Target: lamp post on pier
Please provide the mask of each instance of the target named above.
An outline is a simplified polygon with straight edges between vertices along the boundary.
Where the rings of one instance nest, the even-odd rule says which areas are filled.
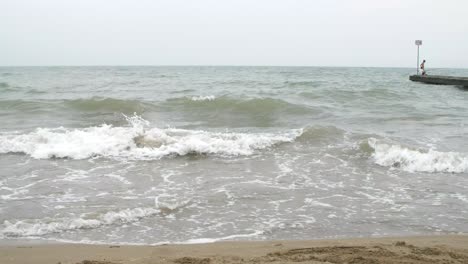
[[[419,75],[419,48],[422,44],[422,40],[416,40],[415,43],[417,46],[417,68],[416,66],[417,70],[417,75]]]

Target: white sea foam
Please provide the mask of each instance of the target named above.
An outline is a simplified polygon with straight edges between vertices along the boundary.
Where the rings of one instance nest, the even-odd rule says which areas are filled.
[[[198,238],[185,240],[175,241],[163,241],[155,243],[148,243],[126,242],[117,242],[101,241],[85,239],[81,240],[58,239],[56,238],[52,239],[52,241],[75,244],[80,244],[103,245],[115,245],[138,246],[153,246],[173,244],[188,244],[186,245],[195,244],[201,244],[214,243],[219,241],[232,240],[239,238],[250,238],[259,236],[263,234],[263,231],[254,231],[253,233],[243,234],[235,234],[217,238]],[[44,239],[43,237],[38,239]]]
[[[320,202],[315,200],[311,198],[307,198],[303,201],[307,204],[312,206],[325,207],[333,207],[332,205],[325,203]]]
[[[4,237],[28,237],[41,236],[52,233],[57,233],[80,229],[92,229],[104,226],[116,224],[123,224],[135,222],[143,218],[151,216],[160,213],[160,210],[155,208],[135,208],[131,209],[126,209],[118,211],[112,211],[96,216],[98,217],[90,218],[83,217],[75,218],[49,219],[19,220],[14,223],[6,220],[1,227],[0,232]]]
[[[154,201],[155,203],[155,207],[159,209],[162,214],[168,214],[173,212],[179,209],[187,206],[192,201],[189,199],[180,199],[175,197],[171,197],[166,195],[163,195],[155,197]]]
[[[409,172],[441,172],[460,173],[468,171],[468,155],[456,152],[441,152],[433,150],[432,149],[427,151],[414,150],[398,145],[399,144],[393,145],[383,143],[379,143],[376,139],[372,138],[368,140],[369,145],[375,150],[372,156],[376,164],[383,166],[391,166],[398,167]]]
[[[302,134],[302,129],[292,130],[282,133],[225,133],[178,129],[172,128],[162,129],[149,127],[149,123],[138,116],[128,118],[131,127],[116,127],[109,125],[79,129],[57,128],[39,128],[32,132],[24,134],[0,134],[0,153],[24,153],[36,159],[61,158],[84,159],[96,156],[133,159],[159,159],[169,155],[208,154],[226,156],[251,155],[256,150],[264,149],[283,142],[291,142]]]
[[[265,232],[261,231],[254,231],[253,233],[243,234],[235,234],[223,237],[215,238],[205,238],[191,239],[184,241],[178,242],[175,244],[197,244],[208,243],[212,243],[225,240],[231,240],[241,238],[250,238],[259,236],[263,234]]]
[[[206,96],[194,96],[190,99],[193,101],[211,101],[215,100],[216,97],[213,95],[210,95]]]

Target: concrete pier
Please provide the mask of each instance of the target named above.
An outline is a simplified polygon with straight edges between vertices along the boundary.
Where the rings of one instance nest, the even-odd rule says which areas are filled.
[[[443,76],[437,75],[412,75],[408,78],[412,81],[421,82],[430,84],[447,85],[452,85],[468,87],[468,78],[466,77]]]

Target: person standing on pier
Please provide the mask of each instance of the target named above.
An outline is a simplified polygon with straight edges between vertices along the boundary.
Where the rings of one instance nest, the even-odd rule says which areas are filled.
[[[420,66],[420,68],[422,71],[422,75],[426,75],[425,66],[425,62],[426,62],[424,59]]]

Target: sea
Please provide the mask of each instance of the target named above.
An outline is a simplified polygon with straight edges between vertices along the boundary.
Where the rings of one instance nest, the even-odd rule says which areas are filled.
[[[292,240],[446,234],[468,233],[468,89],[462,87],[429,85],[409,81],[408,76],[415,73],[416,69],[406,68],[159,66],[97,67],[0,67],[0,242],[7,243],[21,241],[143,245],[175,243],[198,243],[231,240]],[[468,69],[429,69],[428,74],[467,76]]]

